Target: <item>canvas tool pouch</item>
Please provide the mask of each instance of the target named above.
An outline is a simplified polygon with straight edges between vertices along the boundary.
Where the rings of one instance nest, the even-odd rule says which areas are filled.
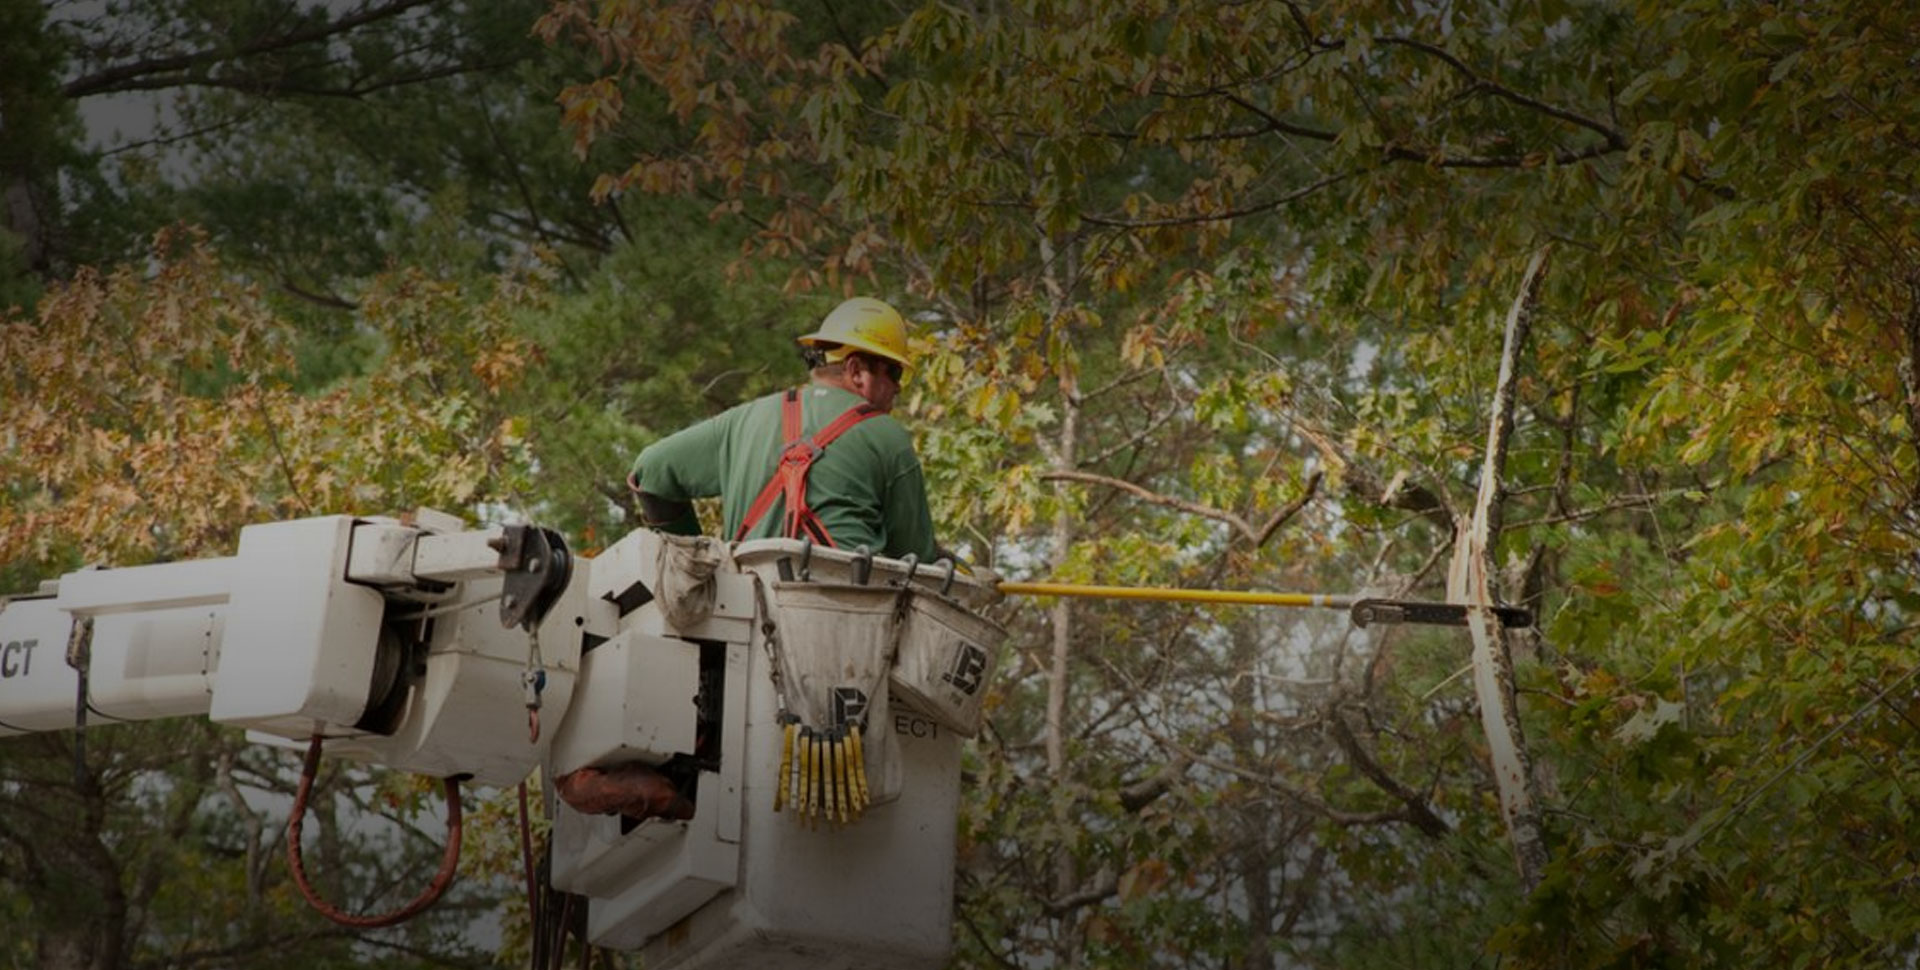
[[[889,719],[887,683],[898,635],[902,590],[893,587],[809,582],[774,582],[770,607],[778,633],[775,659],[789,712],[814,731],[832,730],[853,722],[861,725],[868,791],[875,803],[897,799],[902,787],[902,767]]]
[[[891,690],[917,711],[963,737],[974,737],[978,732],[982,716],[982,702],[1006,633],[1002,627],[966,609],[958,601],[926,589],[914,590],[903,615],[896,660],[890,677]]]
[[[663,618],[675,630],[688,630],[706,620],[713,613],[716,591],[715,574],[724,558],[724,546],[712,537],[663,534],[660,546],[657,579],[654,587]]]

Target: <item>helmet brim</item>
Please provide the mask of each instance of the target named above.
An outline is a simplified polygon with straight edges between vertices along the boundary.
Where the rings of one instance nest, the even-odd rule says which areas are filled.
[[[827,338],[817,332],[796,338],[800,346],[826,351],[829,362],[837,362],[844,359],[846,355],[856,351],[883,358],[898,364],[906,371],[913,370],[913,362],[897,352],[875,343],[865,341]],[[834,353],[844,349],[844,353]]]

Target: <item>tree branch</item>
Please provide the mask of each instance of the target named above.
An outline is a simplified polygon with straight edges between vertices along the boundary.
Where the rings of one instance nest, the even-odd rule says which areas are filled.
[[[169,970],[180,970],[206,964],[229,965],[235,962],[233,958],[270,951],[282,950],[292,945],[328,939],[352,937],[357,933],[349,928],[330,926],[296,933],[264,938],[232,946],[167,954],[163,962],[155,963],[136,962],[130,965],[137,970],[151,967]]]
[[[1279,510],[1261,527],[1257,534],[1250,537],[1255,547],[1263,546],[1279,527],[1283,525],[1301,510],[1316,494],[1324,474],[1316,470],[1310,474],[1303,490],[1295,500]]]
[[[1621,132],[1601,122],[1528,96],[1486,79],[1448,52],[1420,41],[1396,37],[1379,37],[1376,42],[1405,46],[1440,58],[1468,78],[1473,87],[1514,103],[1602,134],[1605,142],[1583,149],[1560,150],[1552,156],[1557,165],[1567,165],[1626,149],[1629,143]],[[1500,155],[1447,155],[1399,145],[1387,145],[1383,150],[1384,158],[1393,161],[1410,161],[1442,168],[1525,168],[1537,160],[1531,153],[1512,153]],[[1230,103],[1260,118],[1266,124],[1263,130],[1232,133],[1244,137],[1271,132],[1326,142],[1336,141],[1340,133],[1335,130],[1315,128],[1287,121],[1239,94],[1227,93],[1223,97]],[[1343,41],[1330,45],[1334,48],[1345,46]]]
[[[1171,508],[1227,524],[1243,536],[1253,535],[1251,527],[1244,519],[1234,513],[1152,491],[1129,481],[1098,474],[1073,470],[1056,470],[1040,474],[1041,481],[1069,481],[1104,486],[1128,493],[1150,504]]]
[[[995,945],[1006,941],[992,939],[982,930],[966,906],[957,907],[956,916],[974,938],[981,951],[988,955],[997,965],[1007,970],[1023,970],[1022,965],[1014,962],[999,950]]]
[[[1397,509],[1419,515],[1431,523],[1445,536],[1451,537],[1454,532],[1454,515],[1440,496],[1423,486],[1408,486],[1399,475],[1392,483],[1382,483],[1373,471],[1348,458],[1324,432],[1296,417],[1291,423],[1294,429],[1311,443],[1327,466],[1340,473],[1349,493],[1380,507]]]
[[[1404,809],[1378,812],[1351,812],[1336,808],[1317,795],[1280,776],[1253,771],[1237,764],[1199,754],[1163,738],[1155,738],[1159,743],[1194,763],[1216,769],[1275,792],[1321,817],[1342,826],[1378,825],[1393,822],[1410,821]]]
[[[1067,915],[1078,909],[1096,904],[1116,895],[1118,890],[1118,875],[1110,869],[1103,869],[1096,877],[1094,883],[1075,892],[1040,901],[1041,908],[1049,915],[1056,918]]]
[[[1122,788],[1119,792],[1119,799],[1123,808],[1130,813],[1136,813],[1171,790],[1174,784],[1183,780],[1192,760],[1182,756],[1174,759],[1146,778]]]
[[[1070,481],[1104,486],[1128,493],[1146,502],[1182,511],[1229,525],[1237,534],[1257,547],[1264,544],[1278,528],[1299,511],[1315,494],[1322,476],[1318,471],[1311,475],[1302,494],[1280,510],[1258,529],[1235,513],[1152,491],[1127,480],[1076,470],[1056,470],[1040,474],[1041,481]]]
[[[1373,38],[1374,42],[1412,49],[1439,59],[1468,79],[1474,88],[1485,91],[1510,102],[1600,134],[1606,140],[1605,149],[1612,151],[1624,150],[1629,145],[1623,133],[1607,124],[1523,94],[1488,79],[1474,70],[1453,54],[1433,44],[1407,37],[1388,35]]]
[[[400,16],[409,10],[431,4],[437,0],[391,0],[383,4],[363,8],[313,27],[254,38],[232,49],[213,48],[119,64],[69,81],[63,87],[63,93],[70,99],[106,93],[150,89],[144,80],[156,76],[207,68],[215,64],[288,49],[325,40],[370,24]]]
[[[1659,501],[1679,496],[1697,489],[1689,488],[1673,488],[1647,494],[1628,494],[1594,506],[1569,510],[1509,524],[1502,528],[1520,529],[1577,522],[1628,509],[1651,510]],[[1698,491],[1712,491],[1712,487]]]
[[[330,292],[323,292],[308,289],[297,283],[288,274],[282,273],[279,276],[279,286],[285,292],[302,300],[324,308],[349,311],[358,309],[359,303]]]
[[[1519,354],[1526,341],[1545,272],[1549,250],[1543,246],[1532,256],[1506,321],[1503,348],[1474,515],[1462,525],[1449,578],[1449,599],[1474,605],[1468,612],[1468,626],[1473,645],[1473,681],[1503,814],[1520,879],[1530,889],[1539,885],[1549,859],[1542,829],[1530,758],[1516,707],[1510,650],[1501,627],[1492,619],[1491,604],[1497,601],[1492,587],[1493,557],[1501,527],[1504,467],[1514,423],[1513,411]]]
[[[1241,218],[1265,213],[1289,204],[1361,173],[1356,170],[1331,175],[1278,197],[1233,210],[1158,219],[1124,220],[1083,214],[1080,218],[1084,223],[1105,228],[1136,229],[1174,227]]]
[[[1407,820],[1425,834],[1435,838],[1442,838],[1451,832],[1451,826],[1436,814],[1424,795],[1398,781],[1364,747],[1338,711],[1331,711],[1328,718],[1332,737],[1358,772],[1407,807]]]
[[[1906,280],[1908,307],[1901,324],[1904,356],[1897,366],[1906,398],[1908,432],[1910,442],[1916,453],[1920,453],[1920,270],[1915,270]],[[1920,482],[1914,482],[1908,500],[1910,507],[1920,507]]]

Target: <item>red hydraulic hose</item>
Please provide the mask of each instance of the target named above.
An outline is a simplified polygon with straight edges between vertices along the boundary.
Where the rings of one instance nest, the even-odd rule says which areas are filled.
[[[535,868],[529,813],[529,796],[527,784],[524,780],[518,785],[518,825],[528,907],[529,921],[533,920],[537,914],[538,904],[537,893],[538,885]]]
[[[382,928],[398,924],[416,916],[439,900],[454,879],[462,840],[462,815],[458,781],[450,777],[444,782],[448,811],[448,840],[438,872],[425,890],[411,902],[389,913],[360,916],[345,913],[319,897],[309,884],[303,862],[300,842],[303,817],[316,774],[323,739],[317,732],[312,738],[303,763],[302,775],[288,825],[288,861],[295,882],[304,897],[315,910],[336,924],[361,929]]]

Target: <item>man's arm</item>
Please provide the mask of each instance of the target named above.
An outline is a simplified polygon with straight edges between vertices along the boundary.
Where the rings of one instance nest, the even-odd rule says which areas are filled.
[[[667,437],[642,450],[635,460],[628,478],[629,487],[639,496],[643,523],[649,527],[674,534],[699,535],[702,530],[691,500],[720,494],[721,487],[721,452],[725,436],[724,415],[703,421]]]
[[[635,494],[639,504],[642,524],[646,527],[669,533],[684,535],[699,535],[701,531],[696,511],[691,502],[668,499],[648,492],[641,488],[637,471],[629,474],[627,484]]]

